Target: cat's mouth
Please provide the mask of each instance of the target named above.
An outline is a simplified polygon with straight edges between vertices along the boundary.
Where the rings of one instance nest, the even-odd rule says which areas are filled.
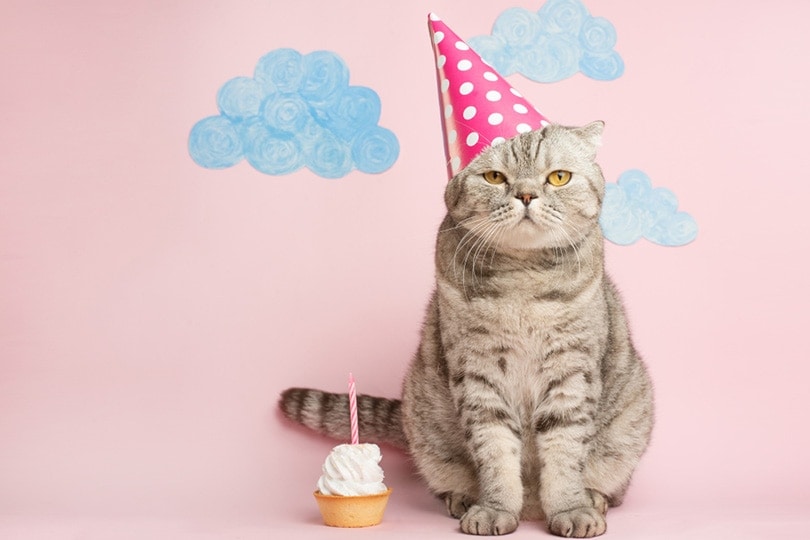
[[[532,224],[536,224],[535,220],[532,218],[531,213],[529,208],[527,207],[524,211],[524,212],[523,216],[519,222],[521,224],[525,223],[527,222]]]

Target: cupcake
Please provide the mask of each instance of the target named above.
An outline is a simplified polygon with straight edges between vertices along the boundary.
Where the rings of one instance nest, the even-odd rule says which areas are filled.
[[[365,527],[379,524],[382,520],[391,490],[383,483],[384,473],[379,464],[381,457],[380,448],[375,444],[343,444],[333,448],[323,466],[323,473],[319,480],[314,494],[325,524],[336,527]]]

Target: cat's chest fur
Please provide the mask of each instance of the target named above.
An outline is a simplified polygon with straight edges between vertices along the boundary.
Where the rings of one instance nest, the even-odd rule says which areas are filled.
[[[524,427],[531,427],[535,412],[546,397],[551,386],[564,375],[569,367],[549,358],[554,348],[570,340],[572,331],[579,333],[590,326],[597,333],[590,336],[598,341],[599,325],[593,320],[600,310],[601,282],[600,275],[577,273],[562,280],[561,273],[570,273],[563,269],[537,269],[528,264],[517,271],[507,270],[481,278],[472,286],[463,288],[457,280],[438,279],[438,297],[442,340],[445,344],[450,373],[481,375],[504,390],[503,395],[512,412]]]

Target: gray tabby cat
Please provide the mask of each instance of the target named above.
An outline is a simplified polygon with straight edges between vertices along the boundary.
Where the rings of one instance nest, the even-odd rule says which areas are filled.
[[[445,500],[449,514],[459,519],[463,533],[495,536],[516,530],[520,518],[546,519],[551,534],[569,537],[591,537],[605,533],[607,508],[621,503],[634,470],[649,441],[654,419],[651,381],[633,345],[619,296],[604,270],[603,239],[598,221],[605,182],[595,158],[604,124],[596,122],[580,128],[552,125],[488,148],[447,184],[445,199],[448,211],[438,235],[436,254],[436,288],[429,305],[419,348],[405,378],[401,400],[359,396],[360,430],[365,440],[390,443],[407,450],[433,493]],[[349,431],[348,396],[304,389],[288,389],[279,403],[285,416],[327,435],[345,439]]]

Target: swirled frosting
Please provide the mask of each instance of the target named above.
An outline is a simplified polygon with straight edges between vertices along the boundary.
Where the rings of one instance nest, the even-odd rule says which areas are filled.
[[[334,447],[325,461],[322,469],[323,473],[318,482],[318,490],[324,495],[355,496],[376,494],[384,492],[388,489],[383,482],[384,473],[379,464],[381,460],[381,450],[376,444],[344,444]]]

